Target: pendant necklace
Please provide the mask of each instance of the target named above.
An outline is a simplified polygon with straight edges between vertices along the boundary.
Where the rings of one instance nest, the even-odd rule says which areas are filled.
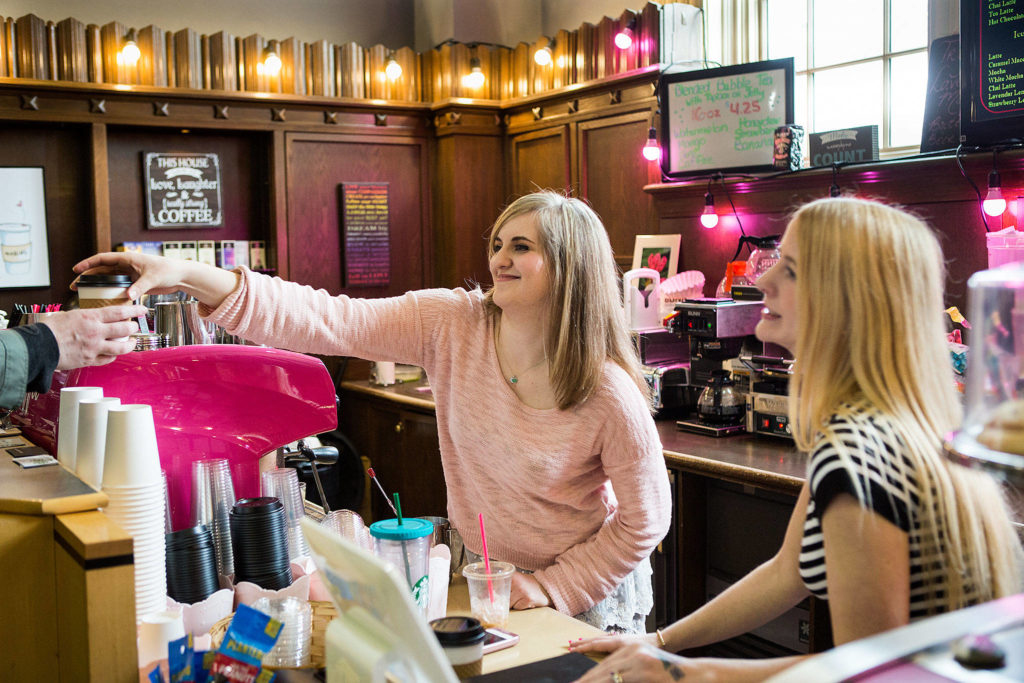
[[[517,373],[515,372],[508,377],[507,381],[511,384],[516,385],[519,381],[519,375],[522,375],[547,362],[546,352],[544,356],[541,360],[527,368]],[[500,340],[500,324],[498,328],[497,336]]]

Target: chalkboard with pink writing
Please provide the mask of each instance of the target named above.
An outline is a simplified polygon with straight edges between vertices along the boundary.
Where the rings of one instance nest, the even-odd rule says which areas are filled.
[[[673,178],[717,172],[744,172],[773,171],[773,131],[780,125],[793,123],[794,99],[793,93],[794,65],[792,58],[787,58],[726,67],[669,74],[662,77],[660,84],[662,166],[663,174]]]

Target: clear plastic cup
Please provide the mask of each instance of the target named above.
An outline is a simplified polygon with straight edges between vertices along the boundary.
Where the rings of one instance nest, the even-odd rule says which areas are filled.
[[[283,623],[276,645],[262,658],[262,665],[277,668],[292,668],[308,666],[310,661],[312,625],[312,610],[309,602],[294,597],[278,598],[263,598],[257,600],[252,604],[253,608]]]
[[[300,523],[305,514],[302,496],[300,489],[296,470],[291,467],[264,471],[261,475],[262,495],[266,497],[275,497],[280,500],[284,508],[288,533],[289,558],[293,559],[309,555],[309,550],[301,530]]]
[[[426,520],[415,518],[404,518],[400,524],[398,519],[379,520],[370,525],[370,533],[373,538],[374,552],[379,558],[395,567],[399,575],[408,585],[415,603],[425,614],[429,600],[429,555],[434,524]]]
[[[490,573],[488,573],[484,562],[472,563],[463,568],[463,574],[467,580],[471,614],[483,624],[484,628],[507,628],[509,614],[511,582],[515,567],[510,563],[495,561],[490,561]],[[491,590],[488,586],[488,578],[493,589],[493,602],[491,598]]]
[[[234,560],[230,528],[230,511],[236,502],[229,462],[225,459],[198,460],[192,463],[192,497],[191,524],[195,526],[201,524],[207,525],[212,530],[217,560],[218,571],[220,575],[227,576],[234,573]]]
[[[320,524],[327,529],[348,539],[366,549],[372,550],[372,543],[368,545],[366,541],[366,531],[364,521],[359,514],[353,511],[344,509],[332,511],[324,517]]]

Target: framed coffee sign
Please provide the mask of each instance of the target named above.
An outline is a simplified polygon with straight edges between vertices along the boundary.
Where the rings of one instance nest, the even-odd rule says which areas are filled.
[[[221,195],[221,177],[218,155],[197,153],[163,153],[145,152],[144,157],[144,169],[148,227],[155,229],[223,227]]]

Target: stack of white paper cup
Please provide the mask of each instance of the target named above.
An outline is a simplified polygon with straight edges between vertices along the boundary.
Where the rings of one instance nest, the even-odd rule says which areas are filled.
[[[108,410],[111,406],[120,405],[120,399],[113,397],[82,399],[78,404],[78,418],[77,422],[78,436],[75,458],[77,475],[84,482],[97,489],[101,488],[105,454],[107,419]]]
[[[103,391],[101,387],[78,386],[62,388],[60,393],[58,431],[57,435],[57,458],[65,467],[74,472],[77,466],[76,459],[78,432],[78,405],[84,399],[103,398]]]
[[[151,406],[139,404],[128,404],[108,407],[106,438],[106,453],[103,475],[103,490],[110,500],[105,512],[133,537],[134,547],[136,614],[138,620],[149,614],[163,610],[166,605],[166,580],[164,535],[165,521],[165,500]]]

